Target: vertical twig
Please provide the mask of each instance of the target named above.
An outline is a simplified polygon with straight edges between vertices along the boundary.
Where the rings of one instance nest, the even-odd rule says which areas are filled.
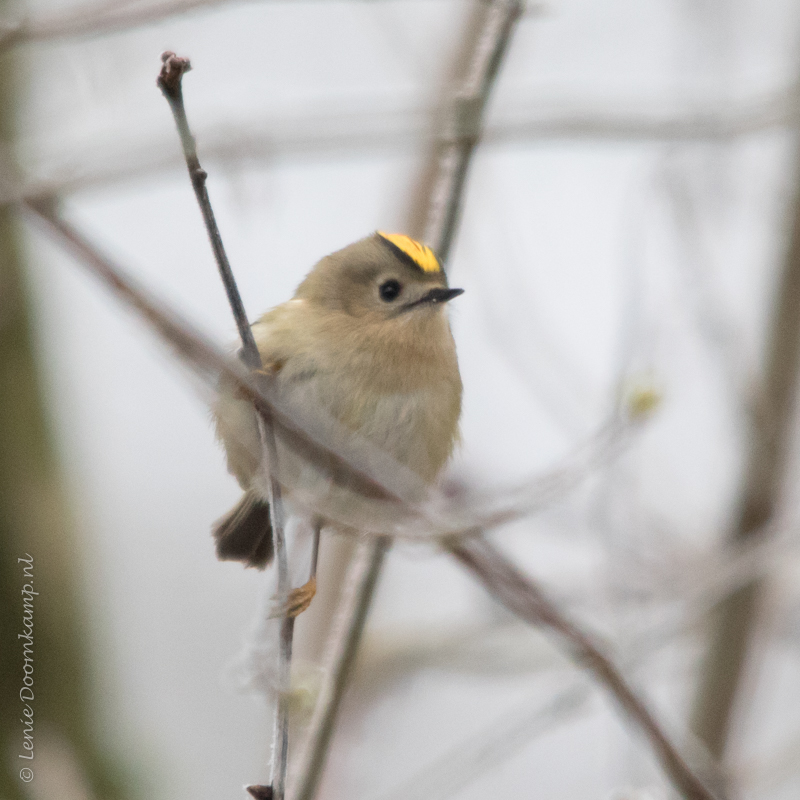
[[[484,109],[522,8],[520,0],[477,0],[458,65],[460,76],[446,123],[432,151],[426,171],[428,179],[421,184],[417,199],[411,204],[409,229],[434,248],[442,262],[446,262],[457,227],[460,206],[471,156],[479,140]],[[347,592],[340,602],[339,621],[330,634],[325,658],[323,683],[297,764],[296,779],[292,793],[293,800],[313,800],[321,777],[343,695],[348,682],[374,593],[389,546],[388,540],[378,539],[360,543],[348,575]]]
[[[303,748],[297,760],[298,781],[291,795],[298,800],[308,800],[314,796],[321,776],[339,708],[355,658],[374,591],[389,544],[388,538],[360,541],[346,572],[343,591],[322,659],[331,671],[326,675],[316,703]]]
[[[260,371],[263,365],[221,237],[206,188],[207,173],[201,167],[196,149],[196,143],[189,127],[182,95],[182,77],[191,67],[189,60],[166,50],[162,55],[162,66],[157,83],[171,108],[179,134],[189,174],[242,343],[242,359],[249,368],[258,374],[258,382],[263,385],[267,379]],[[288,760],[289,696],[294,619],[285,614],[281,624],[279,650],[277,700],[275,716],[271,781],[273,800],[283,800],[284,796]],[[280,607],[286,608],[290,589],[281,488],[276,476],[278,468],[276,441],[271,416],[262,410],[258,421],[263,454],[262,463],[268,479],[270,518],[275,547],[278,579],[278,601]]]
[[[793,416],[800,373],[800,148],[796,155],[795,199],[791,208],[789,241],[776,293],[767,346],[761,391],[755,406],[754,424],[751,429],[740,508],[730,539],[730,546],[754,542],[766,535],[778,509],[786,473],[788,448],[793,426]],[[756,622],[764,581],[759,577],[730,593],[719,605],[713,624],[709,647],[703,663],[692,716],[692,728],[714,756],[721,760],[728,742],[733,711]]]

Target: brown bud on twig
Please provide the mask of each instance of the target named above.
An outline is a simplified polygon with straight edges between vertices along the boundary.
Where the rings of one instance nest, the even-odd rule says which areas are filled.
[[[162,67],[157,80],[158,85],[163,91],[173,95],[180,91],[181,80],[185,72],[191,70],[190,59],[178,56],[173,51],[166,51],[161,54]]]

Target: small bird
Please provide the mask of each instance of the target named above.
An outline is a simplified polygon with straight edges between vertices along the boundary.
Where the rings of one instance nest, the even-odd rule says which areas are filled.
[[[298,287],[293,298],[267,312],[252,327],[264,368],[281,398],[331,416],[341,427],[379,448],[421,479],[421,485],[431,485],[449,458],[457,441],[462,392],[455,345],[443,304],[464,292],[448,287],[446,276],[433,250],[404,235],[378,232],[321,259]],[[223,384],[214,412],[217,434],[225,447],[228,467],[245,492],[239,503],[213,526],[217,557],[262,569],[272,561],[274,550],[257,416],[251,403]],[[364,486],[308,452],[301,440],[275,425],[278,459],[277,477],[292,510],[327,526],[388,532],[398,511],[371,486]]]

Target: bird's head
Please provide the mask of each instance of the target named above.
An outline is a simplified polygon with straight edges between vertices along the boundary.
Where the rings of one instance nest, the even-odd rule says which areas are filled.
[[[446,275],[432,250],[405,235],[378,232],[322,259],[307,276],[298,288],[296,296],[331,311],[342,312],[353,317],[364,318],[364,322],[421,320],[438,314],[443,304],[462,293],[463,289],[452,289],[448,287]]]

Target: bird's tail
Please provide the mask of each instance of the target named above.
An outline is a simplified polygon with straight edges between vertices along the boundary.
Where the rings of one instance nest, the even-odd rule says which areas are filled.
[[[269,511],[269,504],[248,490],[234,508],[213,525],[212,531],[216,544],[216,555],[221,560],[242,561],[246,566],[263,569],[272,561],[274,553],[273,539]]]

